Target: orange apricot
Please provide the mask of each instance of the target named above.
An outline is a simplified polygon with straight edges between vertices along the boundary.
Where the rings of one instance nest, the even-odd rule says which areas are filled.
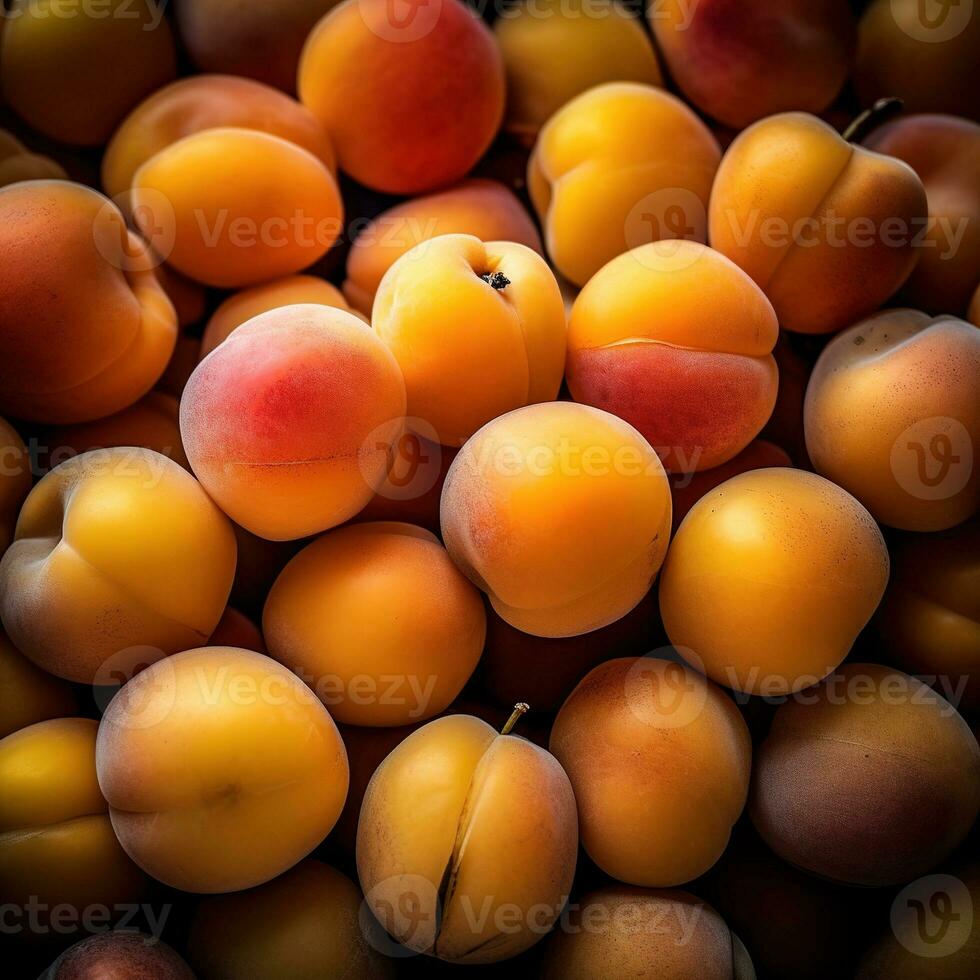
[[[0,187],[26,180],[45,179],[67,179],[67,174],[61,165],[49,157],[32,153],[12,134],[0,128]]]
[[[32,469],[30,456],[26,446],[17,431],[5,420],[0,417],[0,556],[5,551],[13,538],[14,528],[20,508],[32,485]]]
[[[42,670],[17,650],[4,633],[0,630],[0,738],[39,722],[51,719],[68,717],[76,714],[78,710],[78,699],[73,688],[65,682]]]

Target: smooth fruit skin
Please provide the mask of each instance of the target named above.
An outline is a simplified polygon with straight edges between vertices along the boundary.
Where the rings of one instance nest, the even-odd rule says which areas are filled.
[[[701,120],[678,98],[652,86],[615,82],[597,86],[565,104],[543,127],[528,165],[528,191],[543,228],[547,252],[557,270],[575,285],[582,286],[607,262],[632,248],[657,240],[683,238],[705,242],[708,199],[721,156],[717,141]]]
[[[416,246],[392,264],[377,290],[372,313],[372,327],[397,359],[407,386],[407,415],[435,431],[441,444],[461,446],[478,428],[512,409],[556,399],[561,384],[565,362],[566,318],[559,287],[546,262],[533,250],[512,242],[483,242],[473,236],[442,235]],[[505,286],[493,286],[495,276],[504,276]]]
[[[746,271],[767,294],[784,329],[805,333],[833,333],[876,310],[904,284],[919,257],[915,241],[927,222],[928,209],[925,190],[914,170],[902,161],[850,144],[826,123],[806,113],[790,112],[763,119],[742,132],[730,146],[721,163],[712,189],[709,213],[709,243]]]
[[[672,661],[645,657],[616,659],[595,667],[577,686],[559,712],[552,730],[549,748],[568,773],[577,800],[582,843],[589,856],[604,872],[628,884],[666,888],[689,881],[708,871],[725,849],[733,826],[746,803],[751,765],[751,744],[747,726],[728,695],[693,670]]]
[[[14,542],[0,561],[0,615],[11,640],[29,659],[57,676],[82,683],[115,684],[129,677],[135,667],[205,641],[215,627],[226,604],[235,571],[236,545],[231,525],[192,476],[178,464],[158,453],[133,447],[117,447],[76,455],[47,474],[34,488],[22,507]]]
[[[924,875],[949,855],[966,837],[980,809],[980,749],[968,725],[945,699],[913,677],[880,665],[849,663],[838,674],[803,697],[789,700],[777,710],[769,735],[758,751],[750,804],[752,821],[768,845],[786,861],[820,876],[853,885],[875,887],[896,885]]]
[[[334,722],[312,692],[281,664],[257,653],[230,647],[207,647],[179,653],[140,672],[110,703],[99,726],[96,760],[99,784],[108,804],[115,834],[133,860],[160,881],[185,891],[212,893],[234,891],[258,885],[289,869],[317,846],[330,831],[342,810],[348,787],[348,767],[345,749]]]
[[[820,476],[795,469],[772,468],[747,472],[722,484],[695,504],[676,533],[660,580],[660,609],[670,641],[714,681],[741,692],[773,696],[794,692],[818,682],[841,662],[878,605],[888,580],[889,560],[885,542],[870,513],[846,491]]]
[[[362,804],[357,837],[357,871],[368,905],[393,937],[413,950],[462,964],[489,963],[515,956],[538,941],[562,911],[573,879],[578,841],[575,802],[567,775],[551,754],[522,738],[501,734],[471,715],[451,715],[426,724],[398,745],[375,772]]]
[[[6,635],[0,632],[0,738],[39,722],[55,718],[63,718],[77,714],[79,707],[75,690],[67,683],[42,670],[17,650]]]
[[[771,415],[778,387],[778,373],[772,353],[780,329],[771,305],[762,290],[729,259],[697,242],[663,241],[641,246],[610,261],[586,284],[575,301],[569,320],[566,376],[574,400],[614,413],[636,427],[658,452],[666,469],[674,473],[709,469],[731,459],[751,441]]]
[[[980,444],[980,329],[948,315],[934,318],[915,310],[886,310],[839,334],[824,350],[815,366],[807,390],[804,413],[807,449],[816,470],[856,496],[879,522],[904,530],[935,531],[955,526],[973,515],[980,505],[980,474],[973,458]]]

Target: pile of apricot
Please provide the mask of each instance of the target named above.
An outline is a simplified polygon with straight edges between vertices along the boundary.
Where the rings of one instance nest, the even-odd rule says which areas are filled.
[[[976,979],[980,954],[980,8],[967,0],[304,0],[6,0],[0,7],[0,973],[53,980],[344,980],[476,973],[561,980]]]

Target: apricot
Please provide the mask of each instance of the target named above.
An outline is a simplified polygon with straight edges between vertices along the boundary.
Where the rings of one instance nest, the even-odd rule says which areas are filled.
[[[660,580],[660,608],[667,634],[679,651],[710,678],[737,691],[768,696],[784,695],[815,684],[838,666],[880,602],[888,577],[889,561],[884,539],[869,512],[843,489],[817,475],[786,467],[750,471],[727,481],[701,498],[691,509],[674,537]]]
[[[644,657],[614,659],[594,668],[577,686],[559,712],[552,729],[549,748],[567,772],[577,799],[582,845],[592,859],[604,872],[628,884],[668,888],[691,880],[708,870],[725,850],[732,827],[746,804],[751,766],[751,745],[748,728],[728,695],[693,670],[671,660]]]
[[[388,451],[404,429],[405,385],[394,357],[368,326],[348,311],[307,304],[279,308],[251,319],[201,361],[188,382],[181,403],[181,434],[193,471],[222,509],[236,522],[259,536],[278,540],[303,537],[342,523],[363,508],[385,477]]]
[[[117,129],[105,152],[102,164],[102,182],[107,194],[114,197],[128,191],[139,168],[158,153],[183,138],[209,129],[220,128],[252,129],[285,139],[310,152],[333,173],[336,167],[335,157],[329,138],[318,122],[306,108],[280,91],[250,79],[223,75],[200,75],[181,79],[156,91],[133,110]],[[236,19],[244,15],[240,10]]]
[[[125,114],[146,95],[170,81],[177,72],[174,40],[162,6],[154,0],[102,0],[95,6],[84,0],[19,0],[7,14],[0,49],[0,82],[5,102],[36,130],[63,142],[95,147],[106,142]]]
[[[563,302],[555,278],[545,261],[530,248],[510,242],[483,242],[469,235],[443,235],[414,247],[391,266],[378,288],[372,315],[373,328],[392,352],[405,377],[408,416],[431,426],[441,443],[458,447],[484,424],[515,408],[556,399],[564,371],[566,322]]]
[[[651,40],[639,20],[617,0],[610,3],[602,0],[546,0],[542,3],[527,1],[503,11],[494,24],[494,32],[503,57],[507,80],[507,108],[503,128],[530,146],[544,123],[569,100],[597,85],[618,80],[660,86],[663,80]]]
[[[194,975],[185,961],[169,946],[157,938],[119,929],[90,936],[67,949],[44,973],[40,980],[124,980],[128,978],[151,978],[155,980],[194,980]]]
[[[649,22],[673,78],[686,97],[704,112],[738,130],[766,116],[792,109],[818,113],[830,106],[842,88],[853,61],[857,33],[855,19],[846,0],[779,0],[773,3],[742,3],[737,0],[700,0],[692,6],[684,0],[667,0],[647,7]]]
[[[6,550],[13,537],[14,527],[20,507],[32,484],[32,473],[31,460],[26,446],[18,433],[8,422],[0,417],[0,556]]]
[[[687,892],[676,890],[653,890],[614,885],[595,890],[582,897],[568,917],[568,928],[556,931],[547,944],[541,976],[545,980],[590,980],[597,977],[655,976],[666,978],[699,978],[703,980],[756,980],[751,960],[740,940],[711,906]]]
[[[779,378],[772,354],[779,328],[773,308],[761,289],[729,259],[694,241],[665,241],[640,246],[608,262],[580,291],[569,319],[567,373],[569,388],[575,400],[609,411],[635,426],[658,452],[667,470],[684,472],[711,468],[732,459],[756,436],[772,412]]]
[[[123,847],[136,863],[158,880],[186,891],[211,893],[233,891],[261,884],[293,866],[319,844],[337,821],[347,792],[348,768],[344,746],[333,720],[310,690],[282,665],[260,654],[230,647],[206,647],[180,653],[150,666],[125,685],[110,703],[99,727],[96,761],[99,784],[109,806],[112,825]]]
[[[501,123],[505,99],[504,66],[491,32],[467,6],[457,0],[447,0],[400,14],[385,0],[347,0],[321,19],[308,38],[297,69],[299,98],[325,127],[336,149],[341,170],[374,190],[400,194],[418,194],[458,180],[466,175],[490,145]]]
[[[225,609],[214,631],[208,641],[208,646],[231,646],[266,654],[267,652],[262,634],[257,625],[242,613],[230,606]]]
[[[946,700],[915,678],[880,665],[850,663],[804,697],[789,700],[777,710],[769,735],[758,751],[749,814],[762,837],[779,856],[810,872],[852,885],[889,886],[912,880],[936,866],[966,837],[980,809],[980,747],[966,723]]]
[[[720,145],[702,121],[680,100],[659,88],[634,83],[618,82],[599,85],[569,101],[550,118],[542,129],[529,162],[527,179],[530,197],[543,226],[547,252],[558,271],[575,285],[582,286],[611,259],[640,245],[664,239],[706,240],[706,214],[712,183],[721,158]]]
[[[671,512],[668,479],[655,452],[637,431],[621,419],[588,406],[553,401],[516,410],[485,425],[465,444],[448,471],[441,502],[442,533],[447,548],[456,565],[487,594],[494,609],[509,624],[532,635],[560,637],[590,632],[620,619],[642,600],[662,563],[668,546]]]
[[[552,755],[522,738],[508,734],[510,721],[501,734],[472,715],[454,715],[432,721],[406,738],[383,761],[370,782],[362,804],[357,837],[357,870],[368,906],[389,933],[407,948],[459,964],[491,963],[512,957],[533,945],[551,927],[563,908],[574,876],[578,843],[575,801],[567,775]]]
[[[78,700],[74,690],[69,684],[40,669],[18,651],[2,631],[0,631],[0,738],[38,722],[71,716],[78,712]]]
[[[46,929],[47,919],[66,906],[75,912],[71,925],[80,926],[82,913],[91,905],[111,906],[140,900],[146,881],[117,841],[95,774],[96,721],[82,718],[58,718],[31,725],[0,739],[0,890],[5,902],[23,907],[33,901]]]
[[[67,179],[67,175],[63,167],[54,160],[46,156],[30,152],[14,135],[0,128],[0,187],[27,180],[46,179]]]
[[[350,725],[397,726],[429,718],[444,710],[455,699],[474,670],[483,650],[487,620],[480,593],[456,568],[434,534],[408,524],[378,522],[354,525],[330,532],[302,550],[284,569],[269,593],[263,616],[263,628],[271,654],[309,683],[336,720]]]
[[[106,684],[124,679],[135,666],[205,641],[216,626],[227,601],[235,566],[235,538],[228,522],[189,473],[168,458],[145,449],[128,447],[98,450],[70,458],[40,480],[23,505],[14,541],[0,563],[0,616],[12,642],[37,665],[58,676],[83,683]]]
[[[287,977],[291,980],[317,980],[324,977],[342,977],[346,980],[366,980],[392,975],[392,964],[369,945],[358,921],[362,898],[358,887],[344,874],[319,861],[307,859],[274,880],[244,892],[205,898],[197,907],[190,926],[187,954],[202,978],[209,980],[238,980],[246,976]]]
[[[879,522],[907,530],[933,531],[951,527],[970,517],[980,505],[980,472],[973,463],[974,447],[980,445],[980,332],[972,325],[949,316],[934,318],[915,310],[890,310],[879,313],[843,332],[825,348],[812,373],[805,402],[805,428],[808,451],[816,470],[857,496]]]
[[[759,284],[771,301],[782,328],[803,333],[833,333],[878,308],[905,283],[918,258],[915,241],[927,221],[927,201],[922,182],[907,163],[848,142],[829,125],[807,113],[789,112],[763,119],[742,132],[725,153],[713,187],[708,218],[710,244],[740,266]]]
[[[907,116],[873,131],[864,144],[877,152],[903,159],[914,169],[924,184],[928,200],[929,222],[926,236],[920,243],[920,258],[902,291],[909,305],[936,313],[964,314],[980,277],[980,183],[980,125],[965,119],[941,115],[923,114]]]
[[[472,235],[484,241],[507,241],[525,245],[542,254],[543,248],[537,228],[523,205],[514,194],[499,182],[485,179],[469,179],[444,190],[414,198],[389,208],[367,223],[355,238],[348,256],[343,291],[349,303],[363,314],[370,315],[377,289],[385,273],[397,259],[418,244],[440,235],[451,234]]]
[[[80,185],[62,181],[27,181],[0,189],[0,318],[0,411],[23,419],[49,423],[71,423],[100,418],[131,405],[151,388],[170,359],[176,337],[176,314],[152,270],[152,261],[143,242],[126,229],[122,213],[101,194]]]
[[[342,293],[333,285],[315,275],[294,275],[260,284],[233,294],[224,300],[213,313],[206,326],[202,337],[200,354],[202,358],[221,343],[240,325],[260,314],[285,306],[300,304],[316,304],[350,310]]]
[[[343,220],[343,206],[334,176],[322,161],[295,143],[257,130],[234,128],[214,128],[186,136],[150,157],[134,174],[131,198],[134,219],[158,254],[187,277],[212,286],[234,288],[297,272],[320,259],[341,235]]]
[[[877,626],[889,657],[903,669],[936,686],[958,707],[980,708],[980,592],[975,585],[980,579],[980,525],[974,522],[940,534],[905,536],[893,543],[891,551],[893,566],[892,578],[877,617]]]

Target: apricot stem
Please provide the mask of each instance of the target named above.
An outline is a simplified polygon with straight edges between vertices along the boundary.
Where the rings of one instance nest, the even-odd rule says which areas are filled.
[[[510,717],[501,730],[501,734],[505,735],[509,734],[518,721],[525,713],[529,711],[530,707],[527,703],[521,702],[516,704]]]
[[[496,290],[501,290],[510,284],[510,280],[500,272],[495,272],[483,274],[479,277],[484,280]]]
[[[896,97],[886,97],[877,100],[871,107],[861,112],[842,133],[843,139],[848,142],[859,143],[875,128],[899,113],[904,106],[903,99]]]

